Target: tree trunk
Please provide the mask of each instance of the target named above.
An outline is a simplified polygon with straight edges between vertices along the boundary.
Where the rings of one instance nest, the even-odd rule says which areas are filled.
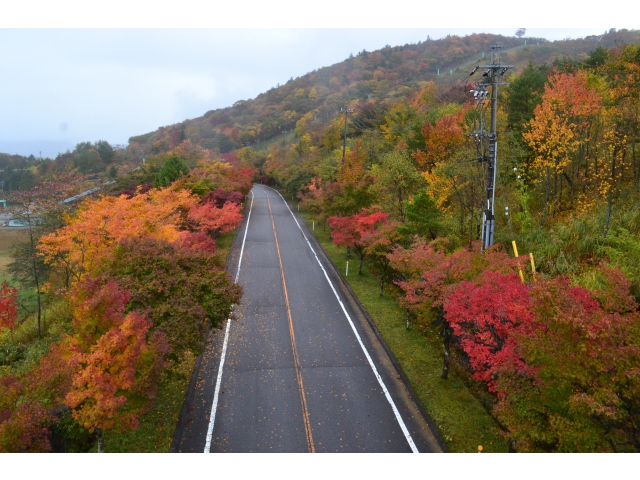
[[[37,296],[37,300],[38,320],[38,338],[42,337],[41,336],[41,294],[38,283],[37,285],[36,283]]]
[[[550,169],[548,166],[547,168],[546,182],[545,195],[545,203],[543,216],[542,225],[545,225],[546,223],[547,218],[549,214],[549,207],[550,185]]]
[[[37,299],[37,316],[38,334],[38,338],[41,338],[41,293],[39,283],[38,273],[37,266],[34,259],[32,261],[32,265],[34,277],[34,282],[36,287]]]
[[[634,182],[636,186],[637,187],[640,182],[640,166],[638,166],[636,159],[636,144],[637,138],[634,138],[634,141],[632,145],[632,159],[634,174]]]
[[[617,148],[613,153],[611,179],[612,184],[607,193],[607,203],[605,225],[603,235],[604,238],[606,238],[608,231],[610,223],[612,210],[613,196],[613,186],[615,182]]]
[[[29,224],[30,249],[31,263],[33,278],[36,287],[37,299],[37,320],[38,338],[41,338],[41,302],[39,280],[39,275],[38,268],[35,257],[36,253],[36,248],[33,229],[31,217],[27,216]]]
[[[384,269],[383,270],[380,277],[380,284],[379,295],[382,296],[383,294],[383,289],[385,276]]]
[[[363,252],[360,252],[359,254],[360,258],[359,269],[359,275],[363,275],[362,270],[364,260],[365,256]]]
[[[442,379],[448,379],[448,375],[450,370],[450,345],[452,334],[452,330],[446,319],[444,317],[444,313],[441,309],[439,316],[440,315],[442,322],[442,327],[441,334],[443,338],[444,355],[443,358],[443,368],[441,376]]]
[[[104,444],[103,433],[101,429],[100,428],[96,428],[97,441],[98,449],[98,453],[104,453]]]
[[[402,191],[401,189],[398,189],[398,199],[400,218],[402,222],[402,223],[406,223],[406,220],[404,206],[404,202],[403,198]]]

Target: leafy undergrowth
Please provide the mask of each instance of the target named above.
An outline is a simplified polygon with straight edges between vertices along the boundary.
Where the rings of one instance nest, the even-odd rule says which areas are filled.
[[[180,361],[175,362],[166,369],[159,382],[158,389],[158,394],[151,409],[140,417],[139,425],[137,429],[120,433],[109,431],[104,431],[104,444],[105,452],[136,453],[165,453],[169,452],[172,440],[182,406],[194,367],[197,358],[189,351]],[[226,258],[233,242],[236,229],[219,237],[216,242],[221,258]],[[97,445],[91,450],[97,452]]]
[[[346,249],[336,247],[331,241],[329,228],[316,222],[314,233],[328,255],[345,277],[346,260],[350,260],[350,271],[346,279],[374,322],[410,383],[422,406],[435,422],[449,452],[477,452],[478,445],[482,445],[485,452],[508,452],[507,443],[499,433],[499,428],[480,401],[453,370],[447,381],[440,378],[443,358],[442,347],[436,334],[430,326],[412,326],[407,330],[405,324],[406,319],[404,311],[393,296],[388,293],[381,297],[378,293],[378,280],[364,265],[362,277],[357,274],[357,260],[354,255],[347,259]],[[311,229],[313,218],[309,213],[300,212]]]

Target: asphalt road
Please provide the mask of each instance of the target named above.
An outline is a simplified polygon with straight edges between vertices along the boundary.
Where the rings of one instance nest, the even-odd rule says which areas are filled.
[[[194,376],[174,442],[174,451],[186,452],[440,452],[442,448],[365,317],[302,220],[292,212],[277,192],[261,185],[255,185],[247,207],[244,224],[234,242],[229,270],[235,278],[240,263],[238,281],[244,288],[242,304],[235,307],[228,331],[217,331],[210,335],[205,352]],[[222,352],[225,356],[220,377]]]

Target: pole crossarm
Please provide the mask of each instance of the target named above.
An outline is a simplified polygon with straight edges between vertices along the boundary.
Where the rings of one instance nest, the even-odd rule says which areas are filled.
[[[499,69],[504,68],[508,69],[515,68],[515,67],[516,66],[512,65],[490,64],[488,65],[480,65],[477,67],[484,69]]]

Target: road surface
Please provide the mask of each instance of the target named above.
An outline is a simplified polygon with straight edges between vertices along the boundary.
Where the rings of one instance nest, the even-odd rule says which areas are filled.
[[[224,330],[213,333],[196,371],[174,442],[174,451],[188,452],[440,452],[442,448],[365,317],[302,220],[290,210],[278,192],[256,184],[249,196],[244,222],[234,242],[229,270],[245,290],[241,304],[234,308],[234,318]]]

